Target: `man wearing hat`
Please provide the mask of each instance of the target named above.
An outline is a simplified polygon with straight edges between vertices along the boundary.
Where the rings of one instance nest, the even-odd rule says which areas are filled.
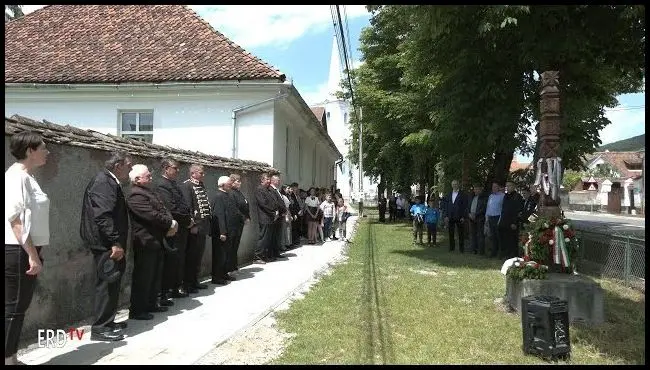
[[[81,215],[80,236],[88,248],[92,251],[96,273],[94,312],[94,321],[91,327],[91,339],[102,341],[118,341],[125,337],[119,332],[127,326],[125,322],[115,323],[114,321],[118,306],[121,279],[126,267],[125,251],[128,237],[128,212],[124,194],[120,182],[126,180],[131,169],[131,158],[124,152],[113,153],[105,163],[105,168],[96,175],[88,184],[84,193]]]
[[[160,285],[164,254],[163,245],[165,236],[172,237],[178,231],[178,223],[173,218],[171,213],[165,206],[163,202],[151,188],[152,177],[146,165],[138,164],[133,166],[129,176],[132,186],[128,201],[132,222],[134,257],[134,265],[129,318],[137,320],[149,320],[153,318],[152,312],[166,312],[168,308],[159,304],[158,295],[161,289]]]

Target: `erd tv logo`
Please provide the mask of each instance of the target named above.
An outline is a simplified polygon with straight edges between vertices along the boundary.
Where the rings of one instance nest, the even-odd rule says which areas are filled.
[[[69,340],[78,340],[80,341],[83,337],[85,330],[83,329],[69,328],[67,331],[62,329],[38,329],[38,348],[61,348],[65,346]]]

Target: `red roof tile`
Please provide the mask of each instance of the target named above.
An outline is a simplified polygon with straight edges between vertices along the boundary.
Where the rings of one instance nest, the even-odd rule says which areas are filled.
[[[325,108],[323,107],[318,106],[316,107],[310,107],[310,108],[314,114],[321,124],[322,125],[324,124],[325,114]]]
[[[589,163],[599,157],[603,159],[603,161],[610,164],[618,171],[622,178],[635,178],[641,174],[640,170],[629,170],[630,164],[635,165],[640,165],[642,162],[641,152],[611,152],[608,151],[604,152],[598,152],[594,153],[587,158]]]
[[[519,163],[515,157],[511,162],[510,168],[510,172],[513,172],[519,170],[524,170],[532,168],[531,163]]]
[[[50,5],[16,20],[5,23],[5,83],[103,83],[235,80],[285,80],[284,74],[246,51],[215,30],[186,5]]]

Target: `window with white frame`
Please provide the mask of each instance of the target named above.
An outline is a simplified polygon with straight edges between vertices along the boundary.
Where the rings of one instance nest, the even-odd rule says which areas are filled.
[[[153,141],[153,110],[119,110],[119,120],[120,136],[150,143]]]

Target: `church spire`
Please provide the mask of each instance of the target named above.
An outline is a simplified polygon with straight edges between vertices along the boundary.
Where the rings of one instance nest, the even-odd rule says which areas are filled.
[[[328,89],[328,99],[334,100],[338,100],[336,97],[336,92],[342,90],[340,83],[343,77],[340,60],[339,50],[337,40],[335,35],[333,38],[332,50],[330,64],[328,83],[327,87]]]

